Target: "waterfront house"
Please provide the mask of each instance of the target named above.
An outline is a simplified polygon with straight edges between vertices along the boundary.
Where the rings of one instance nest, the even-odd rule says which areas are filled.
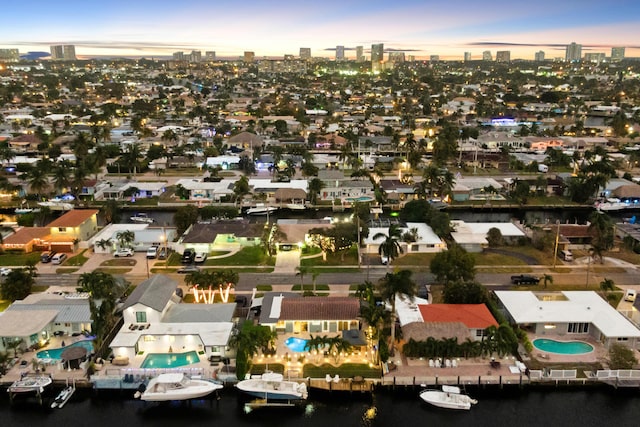
[[[511,322],[539,337],[549,336],[572,340],[583,338],[590,338],[595,341],[603,344],[605,348],[609,348],[612,344],[622,344],[634,349],[640,341],[640,330],[623,315],[610,306],[608,302],[595,292],[589,291],[538,292],[524,291],[495,291],[501,309]]]
[[[424,223],[407,223],[399,229],[403,236],[407,235],[407,238],[399,241],[400,246],[403,254],[420,253],[436,253],[447,249],[447,245],[440,237],[436,235],[431,227]],[[374,240],[372,237],[380,233],[387,235],[389,231],[389,227],[382,227],[378,225],[369,227],[369,235],[363,239],[364,248],[363,251],[370,254],[375,254],[379,253],[379,248],[384,239],[380,238]]]
[[[331,221],[327,219],[279,219],[277,222],[277,227],[280,232],[280,236],[278,240],[278,247],[281,249],[297,249],[306,244],[311,244],[310,239],[309,230],[320,228],[326,229],[331,227]]]
[[[233,326],[232,319],[236,304],[181,304],[181,292],[176,281],[164,275],[155,275],[137,286],[123,305],[123,317],[124,323],[110,345],[114,356],[121,360],[140,365],[149,353],[158,354],[196,352],[201,358],[224,357],[228,355],[228,344]]]
[[[206,202],[219,202],[226,197],[230,197],[234,194],[233,189],[236,181],[229,179],[223,179],[217,182],[211,181],[207,181],[200,179],[193,179],[187,178],[185,179],[181,179],[176,182],[176,186],[179,185],[188,191],[188,200],[194,200]]]
[[[113,253],[118,247],[118,233],[125,231],[132,231],[134,234],[134,240],[130,245],[134,251],[145,251],[151,246],[172,246],[176,235],[176,231],[175,227],[155,227],[149,224],[110,224],[105,227],[93,237],[87,241],[87,247],[91,247],[95,253]]]
[[[209,253],[213,251],[226,251],[239,250],[245,247],[260,245],[265,225],[252,223],[245,219],[241,220],[218,220],[207,223],[197,223],[190,226],[180,238],[175,247],[177,251],[182,251],[187,248],[193,249],[197,252],[202,252]]]
[[[360,325],[359,317],[360,303],[357,298],[347,297],[309,297],[301,298],[297,295],[278,294],[273,293],[263,296],[260,324],[281,333],[309,333],[313,334],[329,332],[337,333],[347,330],[358,330]]]
[[[13,302],[0,316],[0,351],[7,351],[7,344],[13,340],[23,340],[21,347],[24,351],[29,348],[38,348],[44,345],[54,335],[70,335],[92,330],[92,321],[88,294],[71,294],[63,295],[51,293],[36,293],[28,296],[24,299]]]
[[[488,247],[487,235],[490,229],[497,228],[500,232],[506,244],[516,244],[521,239],[526,237],[525,232],[515,224],[510,222],[504,222],[468,223],[461,220],[452,220],[451,225],[452,229],[451,236],[455,243],[462,247],[468,252],[482,252],[483,249]]]

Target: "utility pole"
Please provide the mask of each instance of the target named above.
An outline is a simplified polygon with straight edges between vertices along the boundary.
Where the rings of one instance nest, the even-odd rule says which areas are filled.
[[[556,230],[555,245],[554,252],[553,267],[555,270],[556,266],[557,258],[557,254],[559,242],[559,228],[560,220],[556,220]]]

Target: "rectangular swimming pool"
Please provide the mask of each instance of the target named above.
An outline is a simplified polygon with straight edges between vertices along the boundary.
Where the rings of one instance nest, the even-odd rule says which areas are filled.
[[[61,360],[63,351],[71,347],[84,347],[87,351],[87,355],[92,354],[93,350],[92,340],[82,340],[61,348],[56,348],[44,350],[37,352],[36,357],[39,359],[52,359]]]
[[[196,351],[192,351],[184,353],[151,353],[146,356],[140,368],[154,369],[152,368],[174,368],[188,365],[198,363],[200,360]]]

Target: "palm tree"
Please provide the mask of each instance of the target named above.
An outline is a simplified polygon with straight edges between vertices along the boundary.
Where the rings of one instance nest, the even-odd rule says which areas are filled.
[[[300,265],[295,268],[297,271],[296,275],[300,276],[300,281],[301,279],[300,286],[301,294],[304,294],[304,276],[309,273],[311,272],[311,268],[308,266],[304,265]]]
[[[322,190],[325,186],[324,182],[318,178],[312,178],[308,183],[308,189],[311,205],[317,205],[318,196]]]
[[[125,231],[121,231],[116,234],[116,238],[121,248],[128,247],[130,247],[133,242],[134,242],[135,238],[135,234],[133,231],[129,230],[123,230]]]
[[[615,290],[615,282],[611,279],[604,278],[604,279],[600,284],[600,289],[604,292],[609,292]]]
[[[109,198],[101,208],[104,214],[105,222],[109,224],[118,221],[120,217],[120,208],[117,201]]]
[[[412,272],[409,270],[402,270],[396,273],[387,273],[378,283],[378,290],[383,300],[388,301],[391,305],[391,353],[393,353],[395,342],[396,296],[398,294],[405,296],[412,300],[417,293],[417,285],[411,278]]]
[[[544,288],[546,289],[548,285],[549,284],[553,285],[554,280],[552,276],[548,274],[544,274],[543,280]]]
[[[27,180],[32,191],[39,194],[44,192],[49,186],[49,181],[48,176],[46,170],[40,167],[39,162],[27,173]]]
[[[63,160],[54,167],[53,174],[54,189],[59,193],[70,186],[71,180],[70,176],[71,170],[71,165],[69,161]]]
[[[397,257],[404,252],[400,244],[402,236],[402,230],[398,224],[391,224],[387,234],[380,232],[373,236],[373,240],[385,239],[382,243],[380,243],[378,251],[379,255],[387,257],[387,267],[388,269],[393,259],[399,258]]]
[[[104,250],[108,247],[110,247],[112,243],[111,239],[103,239],[96,241],[96,245],[102,249],[103,250]]]

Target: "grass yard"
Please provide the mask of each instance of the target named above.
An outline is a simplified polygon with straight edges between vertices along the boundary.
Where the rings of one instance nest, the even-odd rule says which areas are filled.
[[[59,267],[61,268],[57,268],[55,272],[57,274],[71,274],[76,272],[79,270],[79,266],[78,268],[74,267]]]
[[[357,266],[358,262],[358,257],[357,248],[353,247],[345,253],[326,253],[326,262],[322,256],[318,257],[305,258],[301,259],[300,264],[303,266],[308,266],[312,267],[317,266],[326,266],[349,265]]]
[[[138,261],[132,258],[114,258],[105,261],[100,264],[100,266],[107,267],[131,267],[136,265],[137,262]]]
[[[0,255],[0,266],[25,266],[30,264],[35,265],[40,261],[40,252],[35,252],[26,254],[24,253],[8,253],[6,252]]]
[[[133,269],[129,268],[122,268],[104,267],[106,268],[101,267],[96,269],[93,271],[116,275],[119,274],[125,274],[129,273]]]
[[[231,256],[223,258],[215,259],[213,265],[218,266],[271,266],[275,265],[275,258],[267,256],[262,248],[258,246],[253,247],[246,247],[235,254]]]
[[[323,378],[328,374],[332,376],[338,375],[342,378],[352,378],[356,376],[361,376],[365,378],[378,378],[381,376],[381,372],[379,368],[372,368],[365,364],[345,363],[339,366],[334,366],[329,364],[325,364],[318,366],[311,364],[304,364],[302,377]]]
[[[305,291],[328,291],[330,290],[329,285],[325,284],[319,284],[315,285],[315,290],[313,284],[304,284],[303,289]],[[292,286],[292,291],[298,291],[298,293],[301,289],[301,284],[297,284]]]
[[[87,250],[88,249],[84,249],[78,254],[74,256],[67,259],[64,263],[65,266],[81,266],[85,264],[88,259],[89,258],[84,255]]]

